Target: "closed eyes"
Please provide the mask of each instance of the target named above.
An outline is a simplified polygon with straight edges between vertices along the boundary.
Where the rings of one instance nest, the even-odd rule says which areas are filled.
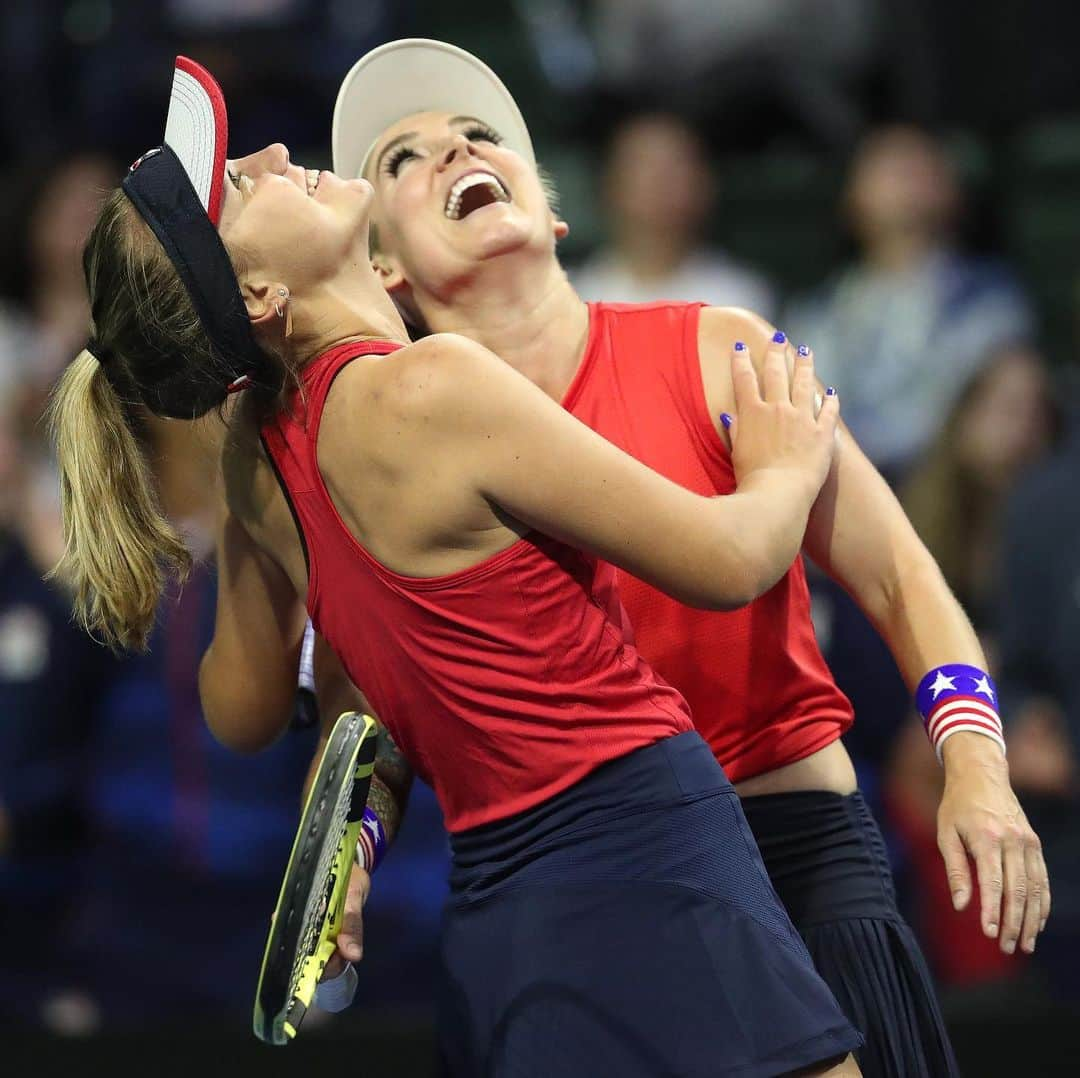
[[[397,177],[401,167],[406,160],[417,156],[416,151],[404,144],[391,152],[383,163],[383,169],[385,173],[393,177]],[[480,124],[473,124],[463,129],[463,133],[470,142],[483,141],[498,145],[502,142],[502,138],[498,133],[486,125]]]

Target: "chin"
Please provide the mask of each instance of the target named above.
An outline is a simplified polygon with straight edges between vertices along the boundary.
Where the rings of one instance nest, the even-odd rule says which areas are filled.
[[[475,247],[480,258],[487,259],[498,257],[518,251],[537,247],[537,236],[535,230],[520,220],[508,218],[498,222],[493,222],[476,238]]]

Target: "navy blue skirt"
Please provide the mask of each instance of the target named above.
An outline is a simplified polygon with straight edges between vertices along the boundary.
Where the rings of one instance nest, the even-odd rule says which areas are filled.
[[[861,794],[847,795],[813,791],[744,798],[743,807],[773,884],[791,918],[805,940],[817,968],[850,1021],[864,1034],[866,1044],[857,1055],[865,1078],[955,1078],[959,1073],[929,971],[911,930],[899,913],[883,839]]]
[[[440,1020],[440,1047],[446,1072],[454,1078],[666,1078],[766,1078],[846,1054],[861,1042],[819,976],[769,882],[733,789],[699,735],[686,732],[608,764],[533,811],[452,837],[451,893],[444,917],[443,950],[445,981]]]

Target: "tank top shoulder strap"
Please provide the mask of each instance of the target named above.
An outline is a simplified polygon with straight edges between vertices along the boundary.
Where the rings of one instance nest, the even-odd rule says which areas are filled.
[[[348,363],[362,356],[371,354],[386,355],[403,346],[388,340],[345,342],[323,353],[308,363],[301,373],[301,384],[289,395],[283,408],[264,424],[261,433],[262,439],[283,484],[289,493],[298,493],[316,488],[313,469],[317,467],[315,446],[326,400],[335,378]],[[287,459],[288,467],[281,467]]]
[[[699,343],[699,331],[702,311],[707,305],[703,303],[685,304],[682,313],[683,317],[681,346],[677,351],[677,361],[673,375],[676,381],[679,399],[684,412],[683,419],[706,459],[726,471],[730,468],[730,453],[717,431],[714,419],[710,413],[705,391]]]
[[[344,343],[322,354],[308,364],[302,372],[303,396],[296,402],[302,404],[303,425],[310,438],[316,438],[328,394],[336,377],[347,364],[364,355],[387,355],[403,347],[395,342],[383,340],[369,340]]]

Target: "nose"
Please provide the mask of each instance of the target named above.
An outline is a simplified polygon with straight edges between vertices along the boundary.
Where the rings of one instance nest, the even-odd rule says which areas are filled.
[[[284,175],[288,168],[290,161],[288,148],[283,143],[273,143],[262,152],[267,155],[266,169],[278,175]]]
[[[284,175],[289,167],[289,152],[286,146],[280,143],[276,143],[267,146],[253,154],[235,160],[234,165],[241,172],[253,180],[267,174]]]
[[[455,132],[450,138],[444,151],[439,160],[438,170],[442,171],[450,165],[460,156],[471,156],[473,152],[472,145],[462,132]]]

